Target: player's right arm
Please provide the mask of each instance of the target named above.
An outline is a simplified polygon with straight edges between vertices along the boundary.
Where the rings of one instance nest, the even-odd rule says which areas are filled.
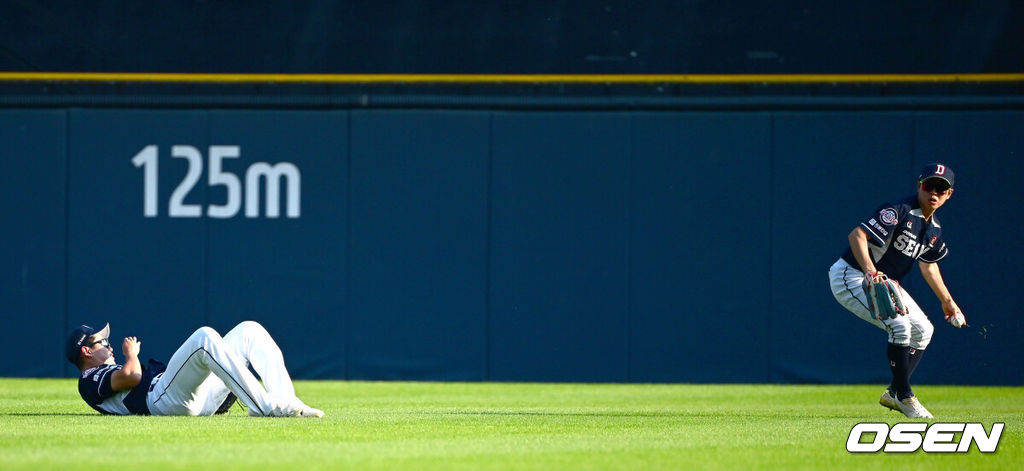
[[[868,247],[868,234],[859,226],[853,229],[848,236],[848,240],[853,254],[866,276],[873,274],[877,277],[882,274],[877,271],[871,259]]]
[[[922,275],[937,297],[940,301],[947,321],[953,316],[958,313],[962,314],[961,310],[953,299],[943,280],[937,263],[928,263],[923,261],[919,261],[919,266]]]
[[[138,356],[141,344],[135,337],[126,337],[122,345],[122,351],[125,357],[125,361],[121,369],[114,372],[111,376],[111,386],[114,392],[133,388],[140,383],[142,375],[142,368]]]

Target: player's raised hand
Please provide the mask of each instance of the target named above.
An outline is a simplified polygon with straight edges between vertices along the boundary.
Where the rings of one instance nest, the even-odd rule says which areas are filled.
[[[135,337],[126,337],[123,342],[122,347],[122,351],[125,357],[133,356],[137,356],[139,354],[141,346],[141,342]]]

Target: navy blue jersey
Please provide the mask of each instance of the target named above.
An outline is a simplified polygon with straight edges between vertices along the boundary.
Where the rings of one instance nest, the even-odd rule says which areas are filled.
[[[892,279],[901,280],[911,269],[915,260],[931,263],[937,262],[948,254],[948,250],[942,238],[941,227],[934,213],[930,221],[926,221],[920,208],[916,195],[879,206],[870,219],[861,223],[860,227],[868,234],[870,256],[877,270],[882,272]],[[854,267],[860,267],[848,246],[841,258]]]
[[[94,409],[104,414],[123,415],[149,415],[147,396],[152,382],[157,375],[163,372],[165,366],[161,363],[150,359],[148,367],[142,367],[142,377],[140,383],[134,388],[118,391],[112,389],[111,379],[114,372],[123,369],[121,365],[105,364],[82,372],[79,382],[79,392],[84,401]]]

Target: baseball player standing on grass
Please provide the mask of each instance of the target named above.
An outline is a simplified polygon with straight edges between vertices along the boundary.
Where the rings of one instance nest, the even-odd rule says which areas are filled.
[[[173,355],[167,365],[151,359],[145,367],[138,360],[141,344],[134,336],[125,338],[121,347],[124,358],[124,365],[115,364],[113,349],[109,342],[109,324],[99,331],[83,325],[73,331],[66,342],[66,357],[82,371],[78,388],[81,396],[92,408],[104,414],[127,415],[209,415],[226,412],[237,398],[248,408],[250,416],[323,417],[324,412],[307,406],[297,398],[280,349],[264,328],[256,322],[247,321],[241,323],[222,337],[213,328],[203,327],[195,331]],[[249,364],[261,376],[263,384],[248,370]]]
[[[883,406],[899,411],[912,418],[932,418],[930,412],[922,406],[911,389],[910,379],[932,337],[933,326],[916,302],[900,287],[907,313],[883,320],[873,313],[862,285],[866,273],[873,282],[886,277],[899,281],[911,270],[916,259],[923,277],[940,301],[947,321],[956,327],[963,325],[964,318],[944,283],[937,264],[948,253],[935,212],[953,195],[954,172],[943,164],[934,163],[924,166],[919,177],[915,195],[879,206],[871,217],[852,230],[848,236],[849,246],[829,272],[832,291],[838,302],[862,319],[888,332],[887,354],[893,379],[879,401]]]

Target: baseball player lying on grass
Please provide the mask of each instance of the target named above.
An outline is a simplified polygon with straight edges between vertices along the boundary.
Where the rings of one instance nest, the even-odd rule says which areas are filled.
[[[139,361],[141,342],[134,337],[124,338],[121,348],[125,359],[123,366],[116,364],[112,347],[109,342],[109,324],[99,331],[84,325],[71,332],[66,344],[66,357],[82,371],[78,388],[81,396],[92,408],[104,414],[127,415],[210,415],[226,412],[237,398],[248,408],[250,416],[324,417],[323,411],[306,406],[295,394],[291,379],[285,367],[281,350],[261,324],[245,320],[222,337],[212,328],[202,327],[195,331],[172,356],[167,365],[151,359],[145,367]],[[264,386],[248,369],[249,364],[261,376]]]
[[[937,264],[948,253],[935,212],[952,196],[954,177],[953,170],[943,164],[929,164],[923,168],[918,179],[916,195],[881,205],[869,219],[853,229],[848,236],[849,246],[841,257],[830,269],[830,282],[834,296],[842,305],[862,319],[888,332],[887,355],[893,380],[878,402],[884,406],[899,411],[912,418],[933,418],[932,414],[916,398],[910,386],[910,379],[931,339],[934,328],[921,308],[898,283],[912,268],[913,262],[917,260],[923,277],[941,302],[945,317],[954,327],[961,327],[966,321],[944,283]]]

